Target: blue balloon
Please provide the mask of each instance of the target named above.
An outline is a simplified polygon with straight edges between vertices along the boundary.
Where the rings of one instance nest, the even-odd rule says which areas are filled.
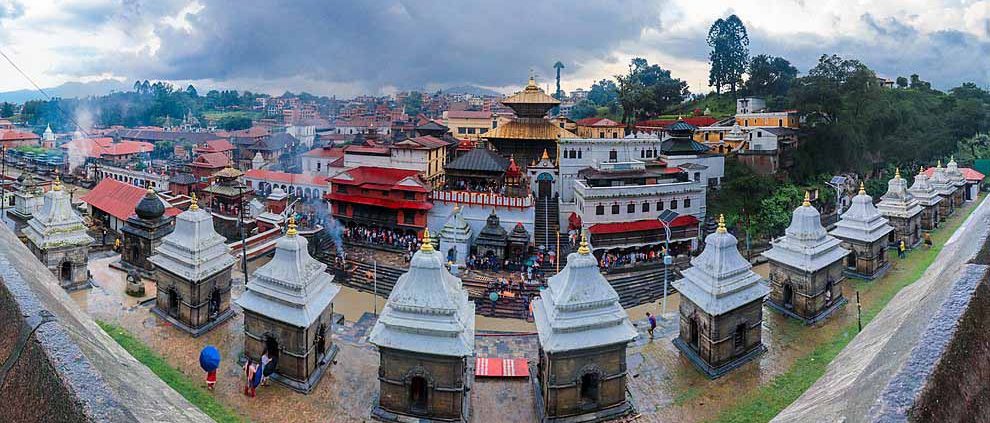
[[[199,359],[201,367],[204,371],[209,372],[216,370],[219,366],[221,358],[219,350],[215,347],[211,345],[208,345],[201,351]]]

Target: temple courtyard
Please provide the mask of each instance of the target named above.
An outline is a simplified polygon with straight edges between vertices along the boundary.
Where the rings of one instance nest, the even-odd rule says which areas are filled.
[[[956,231],[979,204],[981,220],[987,212],[982,195],[978,202],[968,203],[933,234],[935,249],[922,246],[898,260],[894,251],[888,253],[893,266],[882,278],[871,282],[853,279],[842,288],[850,302],[826,320],[810,327],[764,308],[763,341],[768,350],[757,359],[714,381],[705,377],[671,344],[677,333],[676,313],[679,302],[676,294],[668,298],[667,311],[654,340],[646,334],[645,312],[659,313],[660,304],[648,304],[627,310],[640,334],[628,349],[629,393],[638,413],[631,421],[717,421],[745,415],[744,421],[765,421],[803,392],[822,372],[833,356],[857,333],[857,295],[860,300],[864,325],[902,288],[921,278],[935,278],[944,270],[958,267],[959,250],[979,248],[980,243],[969,239],[965,227]],[[89,265],[96,287],[71,293],[72,298],[95,319],[121,328],[149,347],[194,383],[202,384],[204,375],[198,364],[199,351],[206,345],[214,345],[224,354],[215,392],[207,394],[246,420],[261,422],[368,421],[377,393],[378,352],[366,340],[385,299],[344,287],[336,298],[334,310],[342,316],[343,324],[335,326],[334,340],[340,348],[335,364],[309,395],[300,394],[275,383],[258,389],[257,397],[250,398],[242,394],[243,378],[238,361],[244,346],[243,313],[234,305],[237,316],[202,336],[193,338],[150,313],[155,293],[153,283],[146,283],[146,297],[135,299],[124,294],[124,274],[108,266],[117,257],[106,251],[92,255]],[[473,421],[536,421],[532,387],[527,379],[477,379],[471,391]],[[480,357],[536,359],[538,352],[534,325],[521,320],[477,317],[476,355]],[[235,267],[232,297],[236,299],[244,292],[244,276]],[[261,258],[249,264],[249,271],[265,263],[269,258]],[[766,278],[766,264],[753,269]]]

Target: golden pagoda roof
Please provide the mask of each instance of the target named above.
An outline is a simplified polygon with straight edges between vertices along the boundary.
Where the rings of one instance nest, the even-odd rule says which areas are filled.
[[[501,124],[497,127],[482,134],[481,137],[487,139],[514,139],[557,140],[563,138],[577,138],[578,136],[572,132],[562,128],[544,119],[534,121],[521,121],[517,120]]]
[[[214,177],[233,178],[241,177],[244,173],[240,171],[231,167],[227,167],[213,174]]]
[[[547,94],[540,88],[536,84],[535,79],[531,77],[527,86],[522,90],[502,100],[502,104],[509,106],[517,104],[544,104],[552,107],[560,104],[560,101]]]

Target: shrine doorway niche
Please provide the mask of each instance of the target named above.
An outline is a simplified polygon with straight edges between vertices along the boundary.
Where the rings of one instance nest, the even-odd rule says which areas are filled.
[[[545,172],[538,175],[537,180],[537,194],[539,198],[548,198],[552,197],[552,188],[553,178],[551,174]]]
[[[67,261],[61,264],[59,273],[61,282],[72,282],[72,263]]]
[[[410,411],[414,414],[426,414],[428,410],[428,383],[425,377],[417,375],[412,377],[409,384],[409,403]]]
[[[597,408],[600,396],[600,388],[601,380],[599,374],[591,371],[587,373],[583,374],[580,380],[580,397],[583,408]]]
[[[783,303],[784,307],[788,309],[793,308],[793,287],[789,284],[783,284]]]

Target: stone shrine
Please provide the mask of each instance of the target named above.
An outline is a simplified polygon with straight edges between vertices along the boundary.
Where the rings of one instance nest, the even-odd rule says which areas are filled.
[[[476,238],[474,248],[479,259],[490,257],[501,259],[505,258],[505,250],[508,243],[508,232],[501,226],[499,218],[493,209],[487,220],[485,225]]]
[[[929,182],[942,200],[939,203],[939,217],[940,221],[945,221],[950,215],[954,214],[955,208],[952,198],[956,190],[955,184],[953,185],[941,164],[939,160],[933,172]]]
[[[874,279],[880,277],[890,266],[886,253],[888,245],[887,236],[895,230],[880,213],[874,205],[871,196],[867,195],[865,185],[861,182],[858,194],[852,198],[852,204],[843,214],[830,234],[842,241],[842,247],[850,250],[850,254],[845,259],[845,271],[848,275],[868,279]]]
[[[914,182],[908,191],[919,203],[922,207],[920,222],[921,230],[930,231],[938,227],[940,221],[939,204],[942,200],[929,181],[929,177],[924,172],[924,167],[921,167],[919,173],[914,177]]]
[[[173,225],[174,217],[165,215],[165,205],[153,189],[149,188],[145,196],[135,207],[135,214],[130,216],[124,223],[122,228],[123,236],[123,244],[119,265],[126,271],[136,270],[144,277],[151,277],[155,266],[147,259],[155,254],[156,248],[161,245],[162,239],[173,231]]]
[[[333,324],[333,301],[340,289],[326,270],[327,266],[311,257],[307,250],[307,239],[298,233],[294,219],[290,217],[287,232],[277,241],[275,254],[271,261],[260,267],[252,273],[245,292],[235,301],[244,311],[245,344],[244,353],[247,358],[257,363],[265,352],[274,360],[275,372],[271,378],[298,392],[309,393],[324,375],[339,348],[332,342]]]
[[[954,208],[961,208],[965,200],[965,196],[967,181],[954,158],[955,157],[950,157],[950,161],[946,164],[945,173],[949,183],[956,188],[951,197]]]
[[[86,233],[87,229],[82,219],[72,208],[69,196],[56,175],[51,191],[44,194],[42,207],[34,213],[22,231],[27,240],[29,249],[56,277],[62,287],[68,290],[84,288],[89,286],[89,277],[87,267],[89,246],[95,240]]]
[[[439,233],[439,249],[444,255],[446,261],[454,263],[460,266],[465,266],[466,259],[469,254],[472,231],[469,225],[461,214],[460,205],[454,207],[453,212],[444,225]]]
[[[542,422],[587,422],[608,420],[629,414],[635,410],[626,395],[627,360],[626,355],[627,344],[637,337],[637,332],[620,304],[618,295],[599,270],[597,261],[584,236],[576,253],[569,254],[565,268],[549,279],[548,286],[539,297],[533,300],[533,313],[540,344],[540,354],[536,377],[532,378],[537,397],[536,406]]]
[[[898,168],[895,172],[895,176],[888,183],[888,191],[881,197],[881,201],[877,204],[877,208],[881,215],[887,218],[890,225],[896,229],[887,236],[890,247],[898,248],[900,241],[904,242],[907,248],[912,248],[920,242],[920,224],[922,208],[919,202],[908,192],[906,180],[902,178]]]
[[[752,271],[752,266],[738,251],[736,238],[726,230],[724,217],[720,216],[716,232],[706,237],[704,250],[699,256],[691,260],[691,267],[683,271],[683,278],[672,283],[682,297],[679,309],[680,335],[673,341],[676,347],[710,378],[717,378],[753,359],[767,349],[762,343],[763,300],[771,290],[757,273]]]
[[[28,220],[43,206],[44,200],[43,196],[44,192],[41,183],[37,181],[33,174],[29,172],[24,172],[17,178],[18,188],[14,195],[14,208],[8,211],[9,214],[23,220]]]
[[[175,217],[175,230],[163,239],[155,254],[148,259],[156,268],[155,277],[157,296],[152,312],[195,337],[199,336],[233,316],[235,312],[230,308],[231,288],[231,270],[236,261],[225,241],[214,229],[212,215],[199,207],[194,192],[189,209]]]
[[[450,274],[444,266],[444,255],[435,250],[426,228],[420,250],[412,256],[409,271],[399,278],[367,340],[378,347],[380,359],[379,374],[380,392],[372,413],[373,418],[389,421],[468,421],[470,416],[470,387],[473,382],[473,372],[475,305],[470,301],[460,279]]]
[[[810,324],[823,320],[846,302],[842,292],[843,272],[843,260],[850,252],[840,246],[841,241],[829,235],[821,223],[820,213],[810,203],[810,195],[806,192],[804,202],[793,213],[792,220],[783,237],[773,240],[771,249],[761,254],[769,260],[771,293],[766,305],[777,311]]]

